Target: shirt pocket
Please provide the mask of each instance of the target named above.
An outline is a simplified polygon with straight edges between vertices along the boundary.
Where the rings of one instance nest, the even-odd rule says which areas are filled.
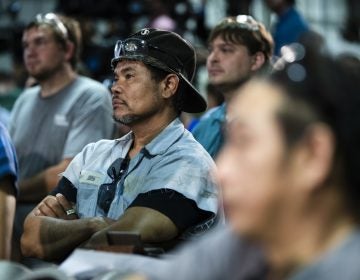
[[[104,183],[105,179],[106,179],[106,175],[101,173],[97,171],[86,170],[82,170],[80,175],[79,182],[77,197],[77,210],[79,218],[90,217],[94,217],[96,212],[98,192],[99,190],[99,186]]]

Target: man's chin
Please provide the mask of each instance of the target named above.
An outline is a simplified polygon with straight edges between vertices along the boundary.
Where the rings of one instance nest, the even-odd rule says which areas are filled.
[[[113,115],[113,117],[114,121],[124,125],[130,125],[137,121],[138,119],[138,117],[133,115],[119,116],[121,117]]]
[[[225,93],[233,91],[237,89],[242,85],[243,85],[246,80],[247,79],[242,79],[244,80],[230,81],[232,82],[219,81],[212,83],[214,82],[210,81],[211,85],[213,85],[218,90],[223,93]]]

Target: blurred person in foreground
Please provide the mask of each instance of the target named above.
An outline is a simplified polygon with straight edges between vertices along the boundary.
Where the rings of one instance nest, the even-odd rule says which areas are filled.
[[[0,259],[10,260],[11,254],[11,242],[12,234],[16,203],[16,196],[18,192],[17,180],[18,172],[18,168],[16,154],[14,148],[7,130],[1,123],[0,125]]]
[[[229,229],[216,231],[198,242],[189,244],[171,258],[166,265],[157,271],[148,271],[144,274],[151,279],[250,279],[333,280],[338,279],[355,280],[360,279],[360,240],[359,219],[360,151],[357,146],[360,141],[360,100],[359,96],[360,86],[359,71],[355,72],[339,60],[306,52],[299,44],[286,49],[286,56],[274,66],[278,69],[267,79],[254,78],[240,90],[229,106],[229,119],[227,127],[227,142],[217,160],[219,181],[224,199],[225,213],[230,225]]]
[[[64,173],[56,189],[33,209],[26,219],[21,244],[24,255],[50,260],[61,260],[78,246],[93,249],[108,245],[106,237],[107,232],[111,230],[138,232],[145,243],[158,243],[176,239],[186,230],[211,219],[216,215],[219,206],[216,186],[210,172],[216,167],[211,157],[184,127],[179,118],[182,111],[192,113],[203,112],[206,108],[206,102],[191,83],[195,70],[196,60],[194,48],[176,33],[154,29],[143,29],[124,40],[116,43],[112,64],[114,72],[114,82],[112,88],[113,112],[115,121],[126,124],[132,131],[118,140],[103,140],[88,145],[72,161]]]
[[[23,55],[25,65],[29,75],[37,81],[38,85],[26,89],[17,100],[12,111],[9,129],[17,154],[19,162],[19,193],[15,223],[15,240],[18,241],[22,232],[22,224],[27,214],[56,186],[61,174],[66,168],[74,156],[81,151],[86,144],[112,136],[114,125],[112,118],[110,93],[105,86],[94,80],[80,75],[76,72],[81,46],[81,35],[78,22],[71,18],[49,13],[37,15],[26,27],[22,35]]]
[[[272,55],[273,42],[270,34],[265,28],[263,24],[255,20],[250,15],[239,15],[239,16],[226,18],[218,23],[211,32],[208,40],[209,52],[206,65],[208,73],[209,84],[210,84],[223,94],[225,101],[222,105],[211,110],[202,116],[198,124],[191,130],[195,138],[200,142],[213,158],[215,158],[223,145],[224,141],[223,127],[225,126],[226,118],[227,104],[230,102],[236,91],[244,82],[257,73],[266,72],[269,66],[269,62]]]

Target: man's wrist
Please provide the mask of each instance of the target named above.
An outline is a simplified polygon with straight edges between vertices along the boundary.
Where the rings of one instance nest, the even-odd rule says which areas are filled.
[[[110,220],[106,218],[102,217],[95,217],[93,218],[89,218],[88,221],[88,229],[89,227],[92,233],[92,234],[97,232],[109,226],[110,224]]]

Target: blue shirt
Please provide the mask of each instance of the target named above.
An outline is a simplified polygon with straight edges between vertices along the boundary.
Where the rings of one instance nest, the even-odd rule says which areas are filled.
[[[218,194],[216,184],[211,174],[216,165],[205,150],[184,127],[180,120],[176,119],[171,123],[138,153],[135,157],[130,160],[127,172],[123,178],[117,185],[115,196],[111,204],[107,217],[117,219],[121,216],[131,203],[140,193],[145,193],[154,190],[166,188],[174,190],[195,201],[198,207],[203,210],[217,213],[218,205]],[[104,183],[108,183],[112,181],[106,172],[110,165],[118,158],[125,158],[133,142],[133,134],[131,132],[121,138],[114,140],[103,140],[87,145],[72,161],[63,175],[77,188],[77,197],[76,206],[79,217],[105,216],[104,211],[97,204],[99,186]]]
[[[280,55],[280,50],[282,46],[298,41],[301,35],[308,31],[309,31],[309,27],[305,20],[294,7],[291,7],[283,14],[278,17],[278,20],[275,26],[273,37],[274,37],[274,45],[275,43],[274,54],[276,55]]]
[[[3,178],[5,176],[11,176],[15,190],[16,194],[18,191],[17,181],[18,177],[18,166],[16,154],[15,150],[7,130],[4,126],[4,125],[0,123],[0,178]]]
[[[192,131],[192,133],[195,138],[206,150],[214,159],[222,147],[224,143],[224,137],[223,128],[226,118],[226,106],[224,102],[223,104],[210,110],[206,114],[202,116],[199,122]]]

